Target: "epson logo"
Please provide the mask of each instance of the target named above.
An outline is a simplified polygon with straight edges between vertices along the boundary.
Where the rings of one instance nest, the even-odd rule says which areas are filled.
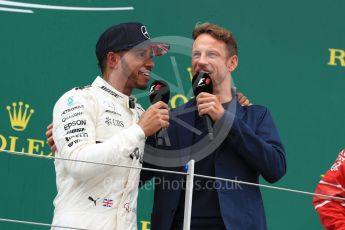
[[[65,125],[64,128],[66,131],[72,127],[78,125],[86,125],[86,120],[77,120],[72,122],[71,122]]]

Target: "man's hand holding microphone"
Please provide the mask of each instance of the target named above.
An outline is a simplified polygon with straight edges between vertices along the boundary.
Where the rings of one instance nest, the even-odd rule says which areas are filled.
[[[162,101],[159,101],[149,107],[141,116],[140,121],[139,119],[138,125],[142,128],[144,132],[146,137],[150,136],[154,134],[163,128],[167,128],[169,125],[169,109],[167,104]]]

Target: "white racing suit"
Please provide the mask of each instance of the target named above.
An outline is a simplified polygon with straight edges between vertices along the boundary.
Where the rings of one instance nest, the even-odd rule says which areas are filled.
[[[64,94],[55,105],[53,115],[53,137],[58,150],[55,156],[75,160],[141,167],[145,142],[145,136],[143,131],[137,123],[143,111],[139,104],[135,103],[135,98],[126,96],[116,90],[101,78],[97,77],[91,86],[73,89]],[[58,193],[54,201],[55,207],[53,225],[90,229],[120,230],[129,229],[137,230],[137,199],[140,170],[115,166],[55,159],[57,189]]]

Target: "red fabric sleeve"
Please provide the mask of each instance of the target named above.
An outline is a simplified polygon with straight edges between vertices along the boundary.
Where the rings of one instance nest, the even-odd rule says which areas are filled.
[[[328,230],[345,230],[345,200],[341,200],[324,197],[315,195],[313,198],[313,204],[315,208],[319,215],[322,225]],[[333,165],[332,165],[331,169],[327,171],[325,175],[320,181],[316,188],[315,193],[345,198],[345,159],[345,149],[339,153],[338,157]]]

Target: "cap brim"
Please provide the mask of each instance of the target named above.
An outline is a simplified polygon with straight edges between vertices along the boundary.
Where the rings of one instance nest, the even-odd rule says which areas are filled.
[[[164,43],[152,42],[151,45],[152,52],[153,56],[160,56],[165,54],[169,51],[170,47],[170,44]]]
[[[161,42],[154,42],[150,40],[146,40],[146,41],[140,43],[132,47],[145,47],[150,46],[150,47],[152,51],[152,55],[155,56],[161,56],[165,54],[169,51],[170,47],[170,44]]]

